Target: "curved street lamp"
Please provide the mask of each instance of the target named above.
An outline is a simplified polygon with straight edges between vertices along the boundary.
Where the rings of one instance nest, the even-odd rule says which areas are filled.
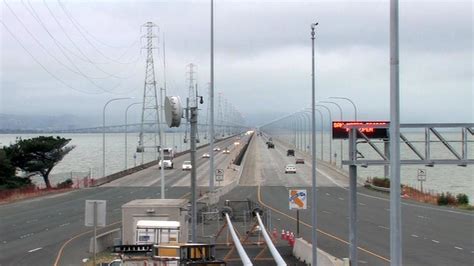
[[[336,105],[340,112],[340,120],[343,121],[343,111],[340,105],[334,102],[330,101],[320,101],[320,103],[324,103]],[[341,161],[340,168],[344,167],[343,166],[342,164],[343,158],[343,141],[341,138],[340,143],[340,163]]]
[[[334,99],[340,99],[345,100],[351,103],[354,109],[354,118],[356,122],[358,120],[357,116],[358,118],[358,111],[356,106],[354,102],[348,98],[344,97],[334,96],[333,97],[329,97],[327,98]]]
[[[332,125],[332,113],[330,109],[324,105],[318,104],[315,105],[315,106],[324,108],[325,109],[328,111],[329,119],[330,128]],[[332,163],[332,139],[330,135],[329,137],[329,161],[331,165]]]
[[[129,108],[133,106],[138,104],[142,104],[142,102],[136,102],[127,106],[127,107],[125,111],[125,151],[124,149],[125,158],[124,156],[125,160],[124,162],[125,170],[129,169],[128,168],[127,163],[128,156],[127,156],[128,136],[128,112]]]
[[[108,104],[114,101],[130,99],[135,99],[132,97],[121,97],[119,98],[114,98],[106,102],[103,108],[103,131],[102,129],[103,137],[102,145],[103,147],[103,154],[102,158],[103,162],[102,167],[103,167],[102,172],[102,177],[105,177],[105,164],[106,166],[105,159],[105,127],[106,119],[105,114],[106,108]]]

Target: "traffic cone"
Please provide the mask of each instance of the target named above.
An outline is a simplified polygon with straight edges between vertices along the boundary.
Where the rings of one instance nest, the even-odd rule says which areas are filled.
[[[272,232],[273,238],[276,239],[277,239],[278,235],[276,228],[274,228]]]
[[[281,239],[284,240],[286,240],[286,234],[284,229],[282,229],[281,235]]]

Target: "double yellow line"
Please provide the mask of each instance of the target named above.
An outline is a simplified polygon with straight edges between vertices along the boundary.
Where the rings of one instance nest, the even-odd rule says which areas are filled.
[[[259,184],[258,189],[257,195],[258,199],[258,202],[264,207],[270,209],[275,212],[292,220],[296,221],[297,220],[293,217],[274,208],[264,203],[261,196],[261,187]],[[320,233],[331,238],[348,245],[350,244],[349,242],[345,240],[331,234],[319,229],[316,229],[318,233]],[[390,261],[389,259],[377,254],[359,246],[358,245],[358,249],[368,254],[376,257],[387,262],[391,262]],[[300,220],[300,223],[307,227],[311,229],[313,228],[313,226]]]

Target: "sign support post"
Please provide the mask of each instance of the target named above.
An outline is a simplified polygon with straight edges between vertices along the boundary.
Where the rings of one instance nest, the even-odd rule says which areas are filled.
[[[349,166],[349,177],[350,187],[349,194],[350,192],[349,200],[350,214],[349,231],[350,253],[350,266],[356,266],[358,262],[357,255],[357,166],[355,165],[355,161],[357,158],[357,147],[356,149],[357,133],[358,129],[352,127],[349,132],[349,158],[352,162]]]
[[[93,204],[93,224],[94,230],[93,228],[94,233],[93,242],[93,265],[96,265],[96,250],[97,232],[97,201],[94,201]]]
[[[300,222],[299,213],[299,209],[297,209],[296,212],[297,223],[296,228],[296,234],[299,239],[300,236]]]

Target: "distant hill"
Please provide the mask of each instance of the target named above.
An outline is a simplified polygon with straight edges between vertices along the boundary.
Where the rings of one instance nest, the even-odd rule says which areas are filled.
[[[71,115],[46,116],[44,115],[20,115],[4,114],[0,114],[0,133],[19,132],[24,132],[47,131],[62,129],[72,129],[89,126],[87,119],[81,118]]]

